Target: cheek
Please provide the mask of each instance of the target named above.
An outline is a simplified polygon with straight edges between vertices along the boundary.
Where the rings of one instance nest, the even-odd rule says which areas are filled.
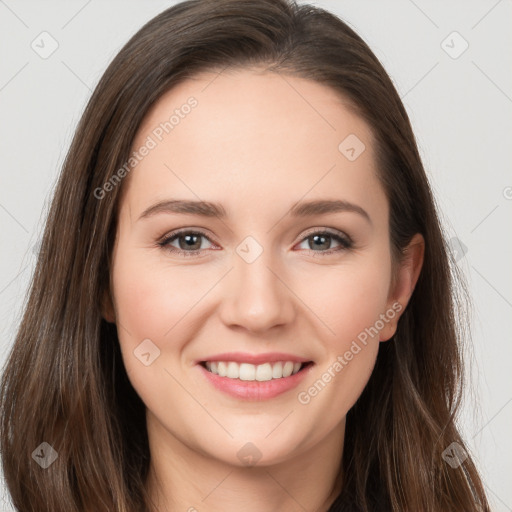
[[[173,390],[174,402],[179,403],[180,389],[171,376],[175,373],[173,367],[191,334],[188,330],[187,321],[192,318],[191,311],[194,305],[205,292],[207,288],[199,283],[199,279],[192,271],[188,273],[151,261],[146,250],[119,247],[119,257],[114,261],[113,282],[113,292],[115,299],[118,335],[124,366],[133,386],[147,407],[151,410],[161,409],[162,390]],[[142,354],[150,352],[148,366],[143,361]],[[186,399],[181,406],[186,407]]]
[[[315,284],[315,294],[310,287],[303,286],[301,292],[306,299],[308,305],[322,321],[321,338],[325,352],[317,372],[301,387],[297,396],[298,402],[310,413],[326,416],[325,429],[332,428],[347,411],[353,406],[369,380],[377,357],[379,346],[379,333],[382,328],[382,314],[386,312],[386,302],[388,294],[390,274],[385,253],[362,259],[355,263],[327,271],[316,272],[316,279],[307,281]]]
[[[304,298],[304,302],[318,317],[323,325],[321,329],[323,339],[334,349],[341,350],[362,332],[375,325],[381,313],[385,312],[390,280],[390,269],[386,262],[386,256],[382,254],[382,260],[377,257],[360,259],[360,261],[329,269],[319,268],[309,272],[308,279],[301,284],[297,283],[298,295]]]
[[[127,250],[114,267],[114,294],[116,301],[116,309],[119,321],[130,332],[134,342],[140,343],[141,339],[148,338],[156,340],[161,340],[169,335],[174,326],[189,313],[200,298],[211,285],[202,281],[192,267],[182,268],[178,271],[160,263],[154,264],[142,257],[142,250],[139,254]]]

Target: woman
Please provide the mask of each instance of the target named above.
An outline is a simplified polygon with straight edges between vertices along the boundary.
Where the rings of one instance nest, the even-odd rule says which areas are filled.
[[[462,368],[455,308],[456,296],[445,242],[407,114],[388,75],[366,44],[343,21],[320,9],[283,0],[196,0],[175,5],[146,24],[120,51],[97,86],[76,131],[53,200],[25,313],[2,379],[2,460],[7,485],[17,510],[57,511],[294,510],[423,511],[489,511],[481,480],[454,423],[461,394]]]

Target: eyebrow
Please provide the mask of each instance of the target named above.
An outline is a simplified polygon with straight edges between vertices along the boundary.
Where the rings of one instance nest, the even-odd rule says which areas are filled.
[[[224,220],[228,215],[222,204],[204,201],[178,200],[169,199],[159,202],[149,207],[139,216],[139,220],[163,213],[196,215],[206,217],[217,217]],[[359,206],[344,200],[314,200],[307,202],[298,202],[292,206],[289,213],[293,217],[305,217],[332,213],[349,212],[356,213],[360,215],[372,225],[372,221],[369,215],[363,208]]]

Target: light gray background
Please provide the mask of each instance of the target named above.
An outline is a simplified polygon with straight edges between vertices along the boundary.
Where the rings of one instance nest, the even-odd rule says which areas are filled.
[[[512,308],[512,245],[510,224],[512,205],[511,145],[512,141],[512,4],[511,0],[453,1],[400,0],[392,1],[324,0],[311,2],[330,10],[349,23],[368,43],[392,77],[408,111],[448,236],[459,239],[468,250],[458,262],[468,277],[474,302],[472,376],[479,405],[470,396],[463,411],[460,424],[483,476],[494,511],[512,511],[512,445],[510,437],[512,423],[511,346]],[[4,363],[20,319],[25,293],[34,267],[37,242],[54,184],[77,122],[91,92],[109,62],[125,42],[143,23],[176,2],[159,0],[119,1],[40,1],[0,0],[0,237],[0,364]],[[46,30],[59,45],[55,52],[44,60],[30,45],[51,49],[51,38],[39,35]],[[11,510],[5,496],[0,509]],[[470,47],[458,57],[466,40]],[[451,35],[456,30],[464,39]]]

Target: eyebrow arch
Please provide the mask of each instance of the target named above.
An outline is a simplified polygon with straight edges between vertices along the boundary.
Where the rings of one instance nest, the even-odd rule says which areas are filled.
[[[372,221],[368,213],[363,208],[359,206],[344,200],[314,200],[307,202],[297,203],[291,208],[290,213],[292,217],[302,217],[318,215],[331,213],[348,212],[356,213],[362,216],[372,225]]]
[[[221,204],[204,201],[178,200],[163,200],[149,207],[139,216],[139,220],[145,218],[161,213],[189,214],[207,217],[217,217],[224,220],[227,216],[226,212]],[[359,206],[344,200],[315,200],[307,202],[299,202],[294,204],[290,210],[290,215],[295,218],[342,212],[351,212],[359,214],[372,224],[372,220],[367,212]]]

